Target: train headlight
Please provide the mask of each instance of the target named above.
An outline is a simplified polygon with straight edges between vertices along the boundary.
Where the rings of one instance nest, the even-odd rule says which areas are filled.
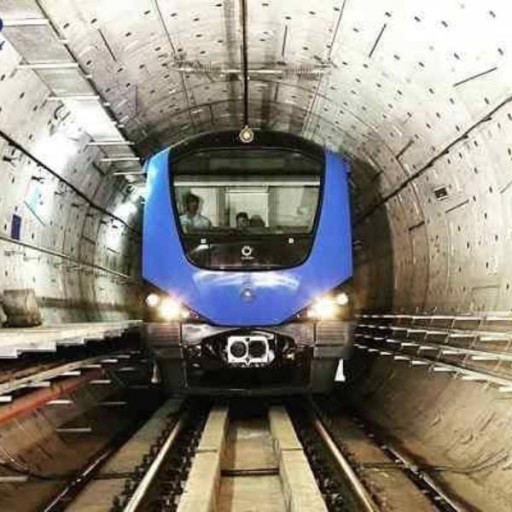
[[[155,308],[160,304],[161,300],[160,296],[155,293],[151,293],[146,297],[145,301],[147,306],[151,308]]]
[[[332,319],[336,317],[339,311],[339,307],[337,302],[334,298],[328,297],[323,297],[323,298],[316,300],[308,310],[308,317],[314,319],[323,320],[327,320]]]
[[[158,312],[160,317],[164,320],[169,321],[173,321],[185,319],[189,317],[190,315],[189,311],[183,307],[181,303],[175,299],[167,297],[162,299],[158,308]]]
[[[348,305],[349,301],[349,297],[347,293],[343,292],[338,293],[335,298],[336,303],[340,306],[344,306]]]

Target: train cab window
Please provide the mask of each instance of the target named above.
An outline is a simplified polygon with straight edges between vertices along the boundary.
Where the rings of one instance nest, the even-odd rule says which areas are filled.
[[[177,222],[188,258],[195,264],[204,268],[235,269],[265,269],[295,266],[305,260],[312,244],[319,202],[322,162],[298,151],[276,149],[234,148],[202,150],[182,157],[171,168],[173,192]]]

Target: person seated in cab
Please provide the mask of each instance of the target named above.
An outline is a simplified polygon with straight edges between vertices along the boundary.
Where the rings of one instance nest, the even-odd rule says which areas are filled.
[[[249,222],[249,226],[252,227],[259,228],[263,228],[265,227],[265,223],[263,219],[260,215],[254,215],[250,218]]]
[[[196,195],[192,193],[188,193],[184,199],[184,205],[185,209],[183,214],[180,216],[180,220],[182,227],[185,232],[188,232],[196,230],[209,229],[212,225],[211,221],[207,217],[200,214],[200,198]]]
[[[237,214],[235,219],[236,221],[236,227],[239,229],[243,229],[249,226],[249,217],[247,212],[242,211]]]

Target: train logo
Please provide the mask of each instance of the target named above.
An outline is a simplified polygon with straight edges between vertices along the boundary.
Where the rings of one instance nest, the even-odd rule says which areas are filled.
[[[242,257],[246,258],[250,258],[252,255],[254,250],[253,247],[252,247],[248,245],[244,245],[241,250],[241,253]]]

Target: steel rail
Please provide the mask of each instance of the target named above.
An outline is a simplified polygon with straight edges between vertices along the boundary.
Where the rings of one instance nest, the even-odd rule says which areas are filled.
[[[320,416],[314,403],[311,403],[313,419],[313,424],[326,446],[329,450],[337,464],[349,483],[363,510],[367,512],[378,512],[381,510],[359,478],[332,438],[330,434],[321,421]]]
[[[81,473],[76,475],[56,497],[47,505],[42,510],[42,512],[57,512],[63,508],[61,508],[63,501],[73,493],[79,490],[88,480],[94,473],[108,458],[112,456],[119,447],[115,443],[111,444],[109,443],[85,468]]]
[[[176,438],[183,426],[183,418],[180,418],[176,423],[161,448],[158,454],[153,461],[128,502],[124,509],[124,512],[136,512],[139,507],[146,496],[149,489],[162,465],[167,457],[168,453],[174,444]]]
[[[464,512],[465,508],[457,501],[446,493],[428,473],[423,469],[419,467],[406,456],[394,447],[388,444],[387,449],[402,463],[405,468],[415,474],[419,478],[436,494],[440,497],[451,507],[458,512]]]

